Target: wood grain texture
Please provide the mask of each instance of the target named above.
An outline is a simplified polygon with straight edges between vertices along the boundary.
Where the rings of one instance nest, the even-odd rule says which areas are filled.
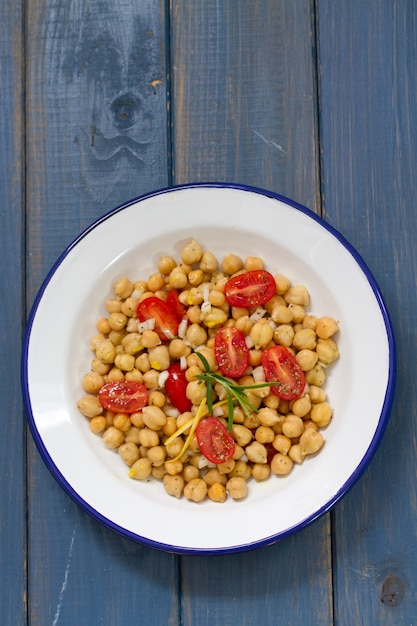
[[[417,228],[416,198],[417,130],[415,122],[417,114],[417,19],[416,4],[412,2],[338,2],[318,0],[318,13],[320,65],[322,170],[323,192],[327,219],[343,233],[359,251],[372,270],[380,286],[392,318],[398,353],[397,391],[391,418],[383,442],[364,477],[335,510],[335,573],[336,623],[346,625],[371,625],[416,624],[417,606],[417,553],[416,448],[417,432],[415,363],[416,359],[416,281],[417,255],[415,243]],[[384,581],[390,576],[398,577],[391,599],[387,596]]]
[[[314,44],[309,1],[267,1],[256,3],[246,0],[236,3],[198,0],[194,2],[177,0],[173,3],[172,22],[173,156],[174,176],[177,183],[210,180],[237,182],[261,186],[278,192],[319,211],[318,167],[315,70],[313,62]]]
[[[173,103],[172,108],[174,181],[178,183],[202,180],[233,181],[266,187],[304,203],[314,210],[319,211],[318,160],[316,125],[316,86],[314,82],[314,42],[309,2],[254,2],[222,3],[213,0],[192,2],[178,0],[173,3],[171,22],[172,32]],[[325,517],[307,530],[272,547],[245,554],[210,558],[181,558],[183,625],[228,624],[332,624],[332,593],[329,519]]]
[[[168,183],[166,82],[165,45],[165,2],[123,0],[117,4],[103,0],[89,0],[54,2],[28,1],[27,87],[28,116],[27,219],[28,258],[27,279],[28,302],[32,300],[47,272],[68,243],[84,228],[107,211],[131,198]],[[122,538],[98,524],[70,500],[49,473],[32,442],[28,452],[29,590],[29,618],[31,626],[89,624],[178,624],[177,561],[173,556],[146,549]]]
[[[20,387],[20,338],[22,333],[24,304],[23,290],[24,252],[23,226],[24,194],[24,50],[22,1],[15,0],[3,7],[0,28],[0,66],[1,70],[0,93],[0,279],[0,382],[1,399],[0,442],[0,559],[1,574],[0,595],[1,619],[5,624],[20,624],[26,620],[26,536],[25,518],[26,512],[24,425]]]

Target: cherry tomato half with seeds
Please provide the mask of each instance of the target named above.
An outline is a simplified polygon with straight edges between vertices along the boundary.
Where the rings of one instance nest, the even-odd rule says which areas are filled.
[[[231,305],[236,307],[245,308],[262,305],[269,301],[276,293],[276,284],[273,276],[267,270],[253,270],[242,273],[232,277],[226,282],[224,291],[227,302]]]
[[[277,345],[267,349],[263,352],[261,362],[265,372],[265,377],[268,382],[275,382],[280,383],[271,387],[272,392],[280,398],[284,400],[292,400],[301,396],[304,390],[306,382],[304,373],[293,354],[285,347]]]
[[[147,391],[144,384],[136,381],[119,380],[107,383],[101,388],[98,394],[98,398],[101,405],[107,410],[114,412],[128,413],[129,414],[139,411],[147,405]]]
[[[144,322],[150,319],[155,319],[155,325],[154,329],[162,341],[165,341],[174,338],[178,332],[178,322],[174,314],[168,306],[165,301],[155,296],[150,296],[139,303],[137,310],[138,317],[141,322]]]
[[[179,323],[186,317],[186,307],[180,302],[178,292],[177,290],[172,290],[167,294],[166,303],[169,308]]]
[[[172,405],[181,413],[183,413],[191,410],[192,405],[191,401],[187,398],[186,393],[188,382],[185,375],[185,371],[181,368],[179,363],[173,363],[168,369],[169,376],[165,383],[165,387],[166,393]]]
[[[215,336],[214,343],[214,353],[219,368],[222,374],[231,378],[237,378],[243,375],[249,364],[249,351],[246,343],[245,336],[242,331],[235,327],[223,327],[218,330]]]
[[[200,422],[196,429],[196,436],[199,447],[205,458],[212,463],[219,464],[226,462],[232,458],[235,450],[235,443],[232,436],[227,429],[219,419],[212,417],[207,417]]]

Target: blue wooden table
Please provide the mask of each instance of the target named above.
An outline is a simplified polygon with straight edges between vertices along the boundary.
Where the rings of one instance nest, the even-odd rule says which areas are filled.
[[[417,397],[416,392],[417,320],[417,4],[411,0],[52,0],[5,0],[0,25],[0,342],[0,499],[0,622],[6,626],[143,625],[326,625],[417,625]],[[397,392],[385,437],[366,473],[337,507],[308,528],[275,545],[246,553],[216,557],[174,556],[127,541],[94,521],[65,494],[46,468],[28,432],[22,405],[19,375],[21,340],[27,314],[37,291],[53,262],[81,230],[112,208],[143,193],[169,185],[197,181],[228,181],[265,187],[300,202],[320,214],[355,246],[375,275],[391,314],[398,350]]]

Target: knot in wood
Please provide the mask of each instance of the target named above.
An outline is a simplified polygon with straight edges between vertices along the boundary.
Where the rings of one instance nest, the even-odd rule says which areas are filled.
[[[121,130],[125,130],[133,126],[138,120],[140,112],[140,102],[139,97],[129,92],[117,97],[112,103],[110,107],[114,125]]]
[[[382,584],[381,593],[381,602],[388,606],[394,607],[401,603],[404,596],[404,584],[400,577],[396,575],[388,575],[385,579]]]

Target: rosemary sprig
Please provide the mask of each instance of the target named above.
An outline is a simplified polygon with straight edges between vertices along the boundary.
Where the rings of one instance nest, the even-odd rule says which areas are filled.
[[[263,388],[267,386],[275,386],[279,384],[278,382],[272,382],[262,381],[262,383],[256,383],[249,385],[239,385],[232,380],[216,372],[211,371],[208,361],[202,353],[196,352],[204,367],[205,371],[201,374],[196,375],[196,378],[205,382],[207,387],[207,406],[209,414],[212,414],[213,400],[213,384],[220,383],[223,387],[226,394],[228,413],[228,429],[231,433],[233,422],[234,399],[242,409],[248,418],[251,412],[257,412],[258,410],[250,401],[244,392],[247,390]]]

